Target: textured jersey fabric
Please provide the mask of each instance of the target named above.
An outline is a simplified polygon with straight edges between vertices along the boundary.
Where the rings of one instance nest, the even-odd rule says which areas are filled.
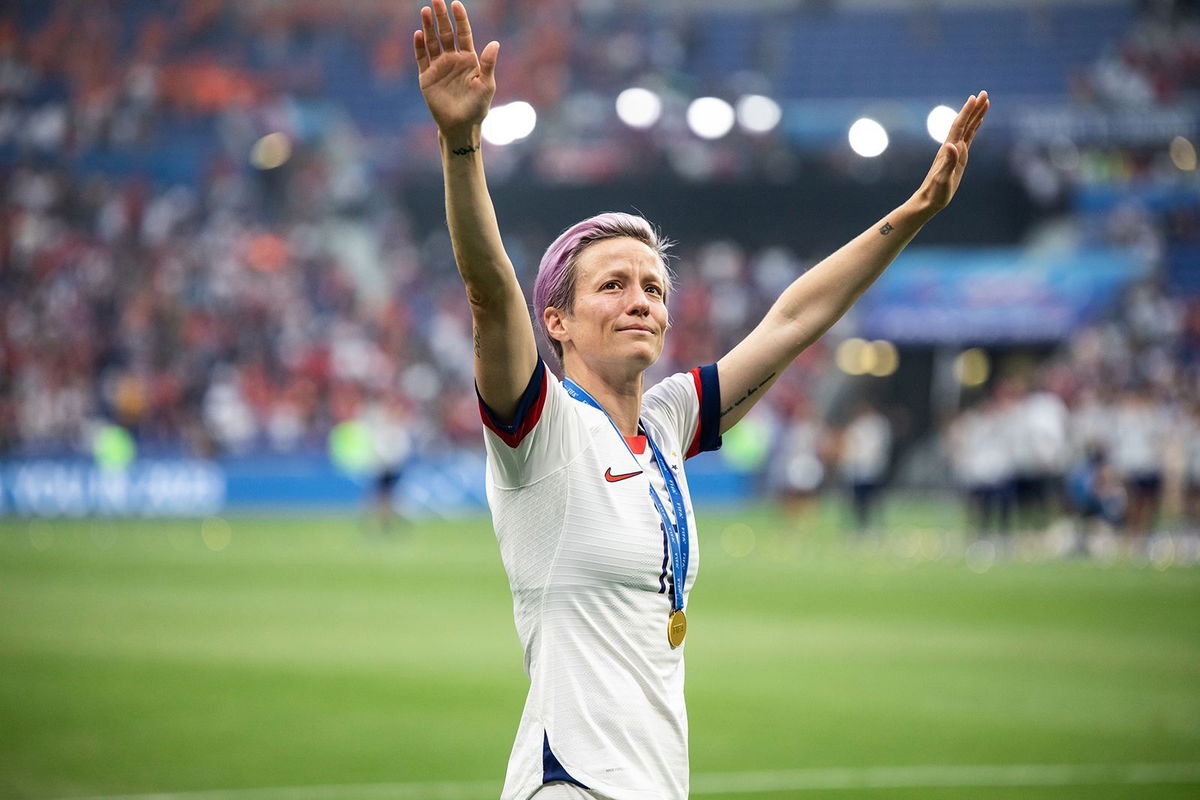
[[[647,486],[653,482],[670,514],[670,499],[650,449],[635,437],[631,451],[603,412],[572,399],[540,360],[511,425],[500,424],[481,400],[488,457],[487,493],[499,546],[513,596],[514,616],[530,687],[507,772],[502,800],[527,800],[549,780],[566,780],[613,800],[682,800],[688,796],[687,716],[684,701],[684,647],[672,650],[665,634],[674,586],[665,535]],[[686,457],[719,447],[719,391],[715,364],[669,377],[644,393],[641,422],[658,446],[682,490],[689,523],[690,556],[683,596],[691,589],[699,563],[699,548],[683,464]]]

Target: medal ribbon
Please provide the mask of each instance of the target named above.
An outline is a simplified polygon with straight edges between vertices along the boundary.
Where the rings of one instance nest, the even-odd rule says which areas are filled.
[[[670,552],[674,585],[673,610],[682,610],[684,606],[683,594],[687,572],[690,545],[686,510],[678,480],[667,464],[660,450],[650,435],[648,427],[639,421],[641,429],[645,435],[667,488],[675,515],[674,524],[654,487],[649,484],[649,492],[658,513],[661,517]],[[569,396],[598,410],[605,415],[633,460],[641,466],[628,443],[604,408],[588,393],[569,378],[564,378],[562,383]]]

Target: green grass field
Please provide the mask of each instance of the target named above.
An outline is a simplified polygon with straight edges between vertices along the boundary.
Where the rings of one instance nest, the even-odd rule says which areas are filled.
[[[0,522],[0,797],[63,798],[179,793],[189,799],[497,797],[526,687],[505,578],[488,520],[421,523],[390,539],[364,534],[354,519],[246,518],[206,521]],[[689,608],[688,685],[694,794],[714,797],[961,798],[1190,798],[1200,796],[1200,568],[1005,559],[980,574],[937,545],[938,512],[907,510],[884,547],[873,550],[837,544],[832,513],[796,524],[764,509],[747,516],[701,511],[702,571]]]

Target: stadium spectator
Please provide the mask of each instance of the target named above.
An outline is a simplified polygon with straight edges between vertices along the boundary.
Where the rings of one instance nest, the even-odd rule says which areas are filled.
[[[1011,428],[1011,405],[1008,398],[994,394],[961,411],[948,428],[947,441],[953,473],[957,484],[963,492],[971,532],[976,536],[1006,538],[1011,534],[1012,490],[1014,474]]]
[[[827,468],[831,439],[829,432],[809,400],[802,397],[793,402],[790,411],[783,420],[776,441],[776,446],[770,458],[771,467],[768,471],[772,488],[787,511],[798,519],[804,519],[813,509],[819,493],[826,480]]]
[[[839,465],[842,476],[850,489],[857,533],[861,535],[877,529],[871,527],[877,524],[887,470],[891,453],[892,429],[890,421],[866,400],[860,401],[851,420],[842,431],[839,450]]]
[[[1128,503],[1125,531],[1141,544],[1153,533],[1160,507],[1163,486],[1164,456],[1171,426],[1168,410],[1157,398],[1149,386],[1129,387],[1121,393],[1114,411],[1112,435],[1109,451],[1114,469],[1124,482]]]
[[[1037,384],[1031,392],[1023,379],[1013,379],[1014,403],[1010,413],[1014,475],[1014,500],[1018,524],[1023,532],[1042,532],[1047,528],[1059,506],[1058,500],[1069,457],[1068,424],[1068,410],[1061,398],[1047,386],[1051,373],[1042,370],[1035,378]]]
[[[1066,481],[1066,494],[1075,515],[1074,541],[1067,552],[1083,554],[1104,551],[1101,543],[1118,531],[1126,512],[1126,494],[1123,482],[1109,463],[1103,451],[1098,449],[1092,451],[1068,473]]]

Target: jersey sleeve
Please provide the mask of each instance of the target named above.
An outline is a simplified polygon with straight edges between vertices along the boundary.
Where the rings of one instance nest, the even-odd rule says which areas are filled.
[[[566,394],[557,378],[540,358],[519,401],[513,420],[507,424],[500,421],[476,390],[481,417],[484,425],[484,438],[494,482],[499,488],[515,488],[527,485],[567,465],[579,451],[586,438],[586,432],[578,420],[574,402]]]
[[[656,415],[672,428],[685,449],[686,458],[690,458],[702,452],[717,450],[721,446],[720,425],[720,393],[717,364],[710,364],[668,377],[647,391],[643,399],[644,406],[653,408]]]

